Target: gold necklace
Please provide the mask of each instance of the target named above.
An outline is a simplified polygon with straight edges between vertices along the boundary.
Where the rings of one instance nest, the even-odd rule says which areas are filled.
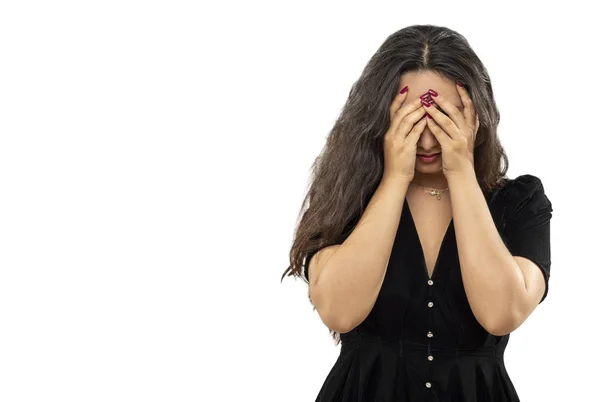
[[[410,182],[410,184],[417,186],[421,188],[432,196],[437,196],[437,200],[441,200],[441,193],[442,193],[449,190],[449,188],[442,189],[426,188],[417,184]]]

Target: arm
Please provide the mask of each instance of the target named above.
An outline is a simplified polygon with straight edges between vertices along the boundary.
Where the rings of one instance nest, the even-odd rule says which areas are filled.
[[[458,251],[463,282],[469,303],[476,318],[487,331],[495,335],[503,335],[511,332],[520,326],[537,306],[545,290],[545,281],[541,270],[531,260],[521,257],[513,257],[505,245],[497,230],[482,192],[478,185],[474,171],[470,170],[462,174],[448,176],[448,182],[451,189],[451,200]]]
[[[349,236],[342,244],[324,248],[315,254],[309,263],[309,292],[314,305],[325,325],[334,331],[342,333],[350,331],[365,319],[375,303],[384,279],[400,219],[409,181],[384,176],[353,232]]]

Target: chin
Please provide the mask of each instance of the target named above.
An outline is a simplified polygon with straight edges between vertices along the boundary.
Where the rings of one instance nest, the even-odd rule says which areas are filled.
[[[441,163],[427,164],[423,164],[417,163],[415,167],[415,169],[421,173],[428,174],[438,173],[438,172],[442,171],[442,167]]]

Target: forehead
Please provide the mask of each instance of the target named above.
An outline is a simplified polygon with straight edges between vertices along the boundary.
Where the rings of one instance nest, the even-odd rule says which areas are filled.
[[[432,71],[424,71],[420,72],[408,72],[401,75],[398,91],[408,85],[409,89],[406,101],[411,102],[425,93],[430,89],[434,90],[457,107],[462,107],[462,103],[454,82]]]

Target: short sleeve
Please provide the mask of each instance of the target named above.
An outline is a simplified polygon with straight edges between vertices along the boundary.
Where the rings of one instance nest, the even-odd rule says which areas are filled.
[[[317,250],[312,250],[308,252],[307,252],[303,270],[304,276],[307,282],[309,281],[309,275],[308,271],[309,263],[312,258],[319,250],[320,249],[315,249]]]
[[[309,263],[313,256],[320,250],[326,246],[320,248],[309,250],[306,254],[305,261],[303,265],[303,275],[307,282],[309,281],[309,275],[308,271]],[[332,244],[340,244],[344,242],[349,236],[353,229],[355,222],[350,222],[346,227],[337,242]],[[313,235],[313,239],[317,239],[321,236],[318,234],[314,236]]]
[[[535,263],[541,270],[545,280],[545,291],[539,304],[547,297],[550,273],[551,259],[550,234],[550,222],[553,210],[552,205],[545,193],[542,182],[538,177],[531,175],[523,175],[516,178],[507,185],[504,236],[505,245],[512,255],[524,257]]]

